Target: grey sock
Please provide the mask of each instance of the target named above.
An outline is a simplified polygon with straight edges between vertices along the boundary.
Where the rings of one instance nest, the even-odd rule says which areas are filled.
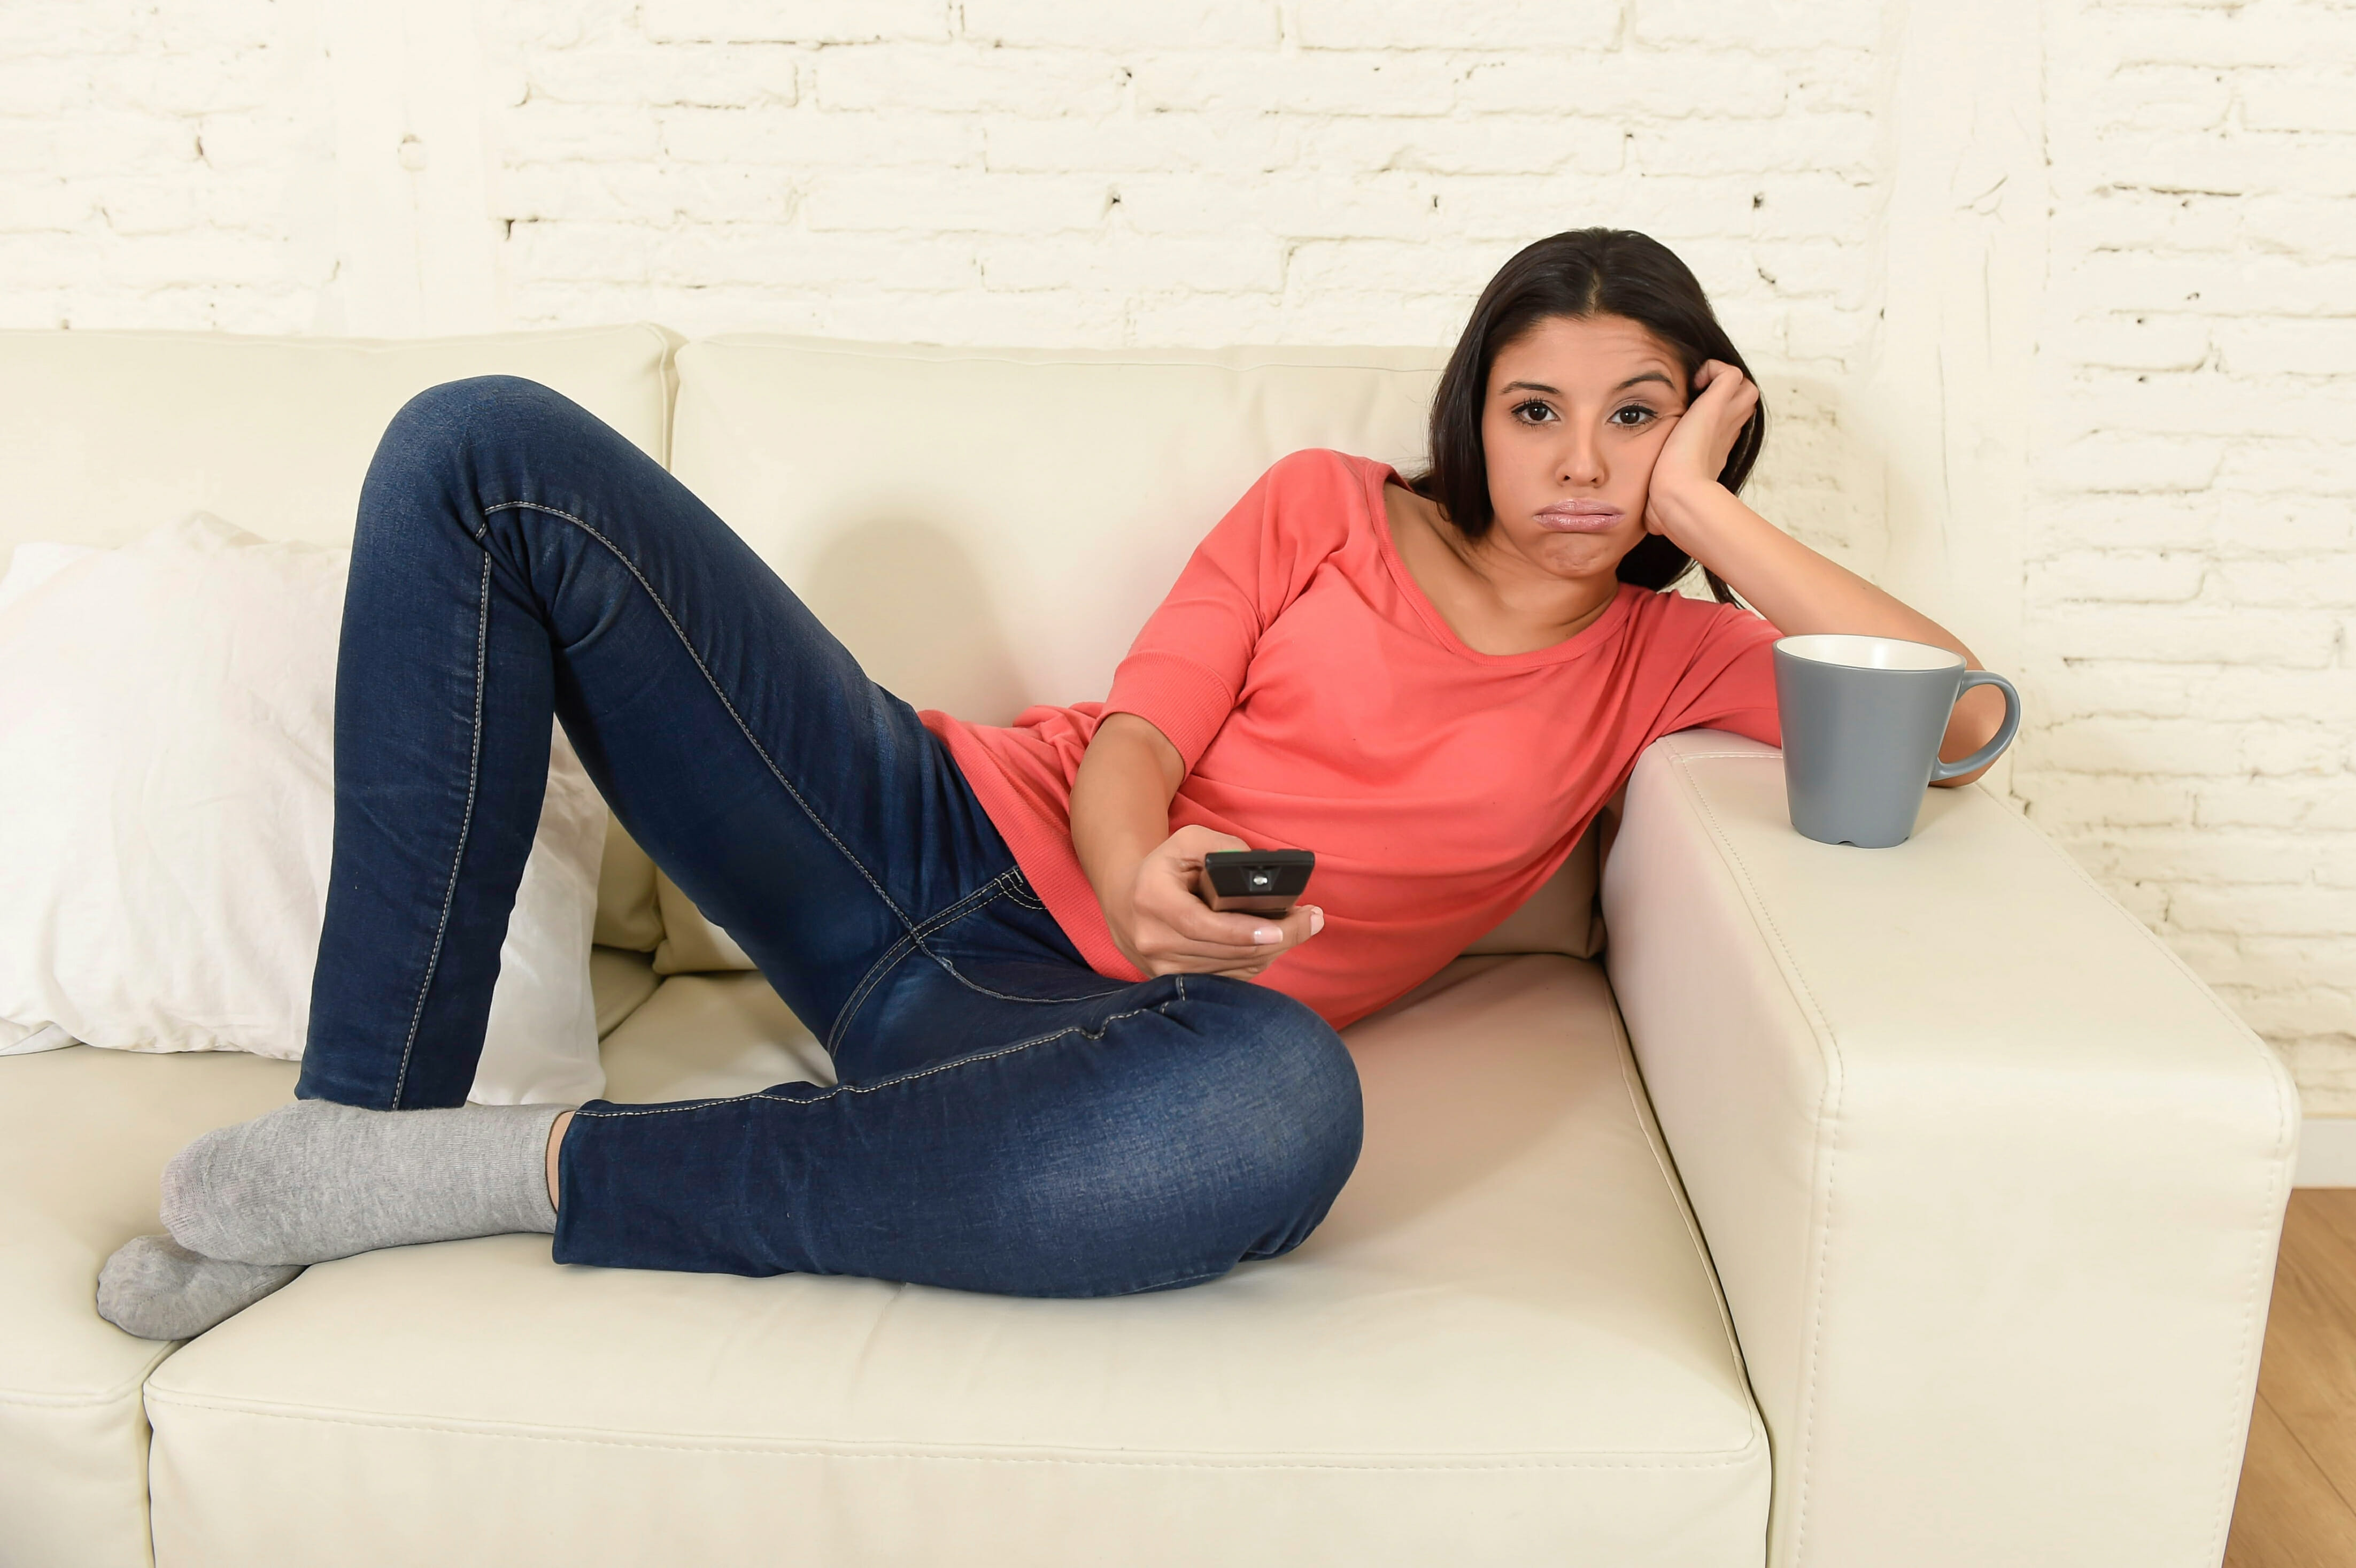
[[[99,1275],[96,1301],[99,1316],[138,1337],[159,1340],[190,1339],[288,1283],[303,1271],[298,1267],[228,1262],[193,1253],[166,1236],[142,1236],[125,1244],[110,1257]]]
[[[174,1157],[164,1172],[162,1217],[176,1241],[209,1258],[266,1264],[312,1263],[380,1248],[501,1233],[554,1231],[556,1217],[546,1190],[545,1153],[550,1129],[565,1106],[534,1105],[378,1112],[315,1100],[296,1101],[251,1121],[204,1134]]]

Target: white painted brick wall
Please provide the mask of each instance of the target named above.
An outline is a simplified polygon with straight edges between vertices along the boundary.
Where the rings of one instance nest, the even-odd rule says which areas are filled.
[[[2288,1054],[2316,1112],[2356,1110],[2356,11],[2321,0],[2002,0],[1954,11],[1880,0],[517,0],[362,6],[354,0],[18,0],[0,8],[0,324],[410,334],[650,317],[686,332],[771,329],[892,339],[1093,344],[1447,342],[1493,267],[1529,237],[1589,221],[1645,228],[1691,261],[1764,378],[1780,418],[1756,499],[1787,527],[1944,615],[2027,691],[2031,719],[2006,775],[2016,799]]]
[[[2031,814],[2158,930],[2293,1063],[2311,1112],[2356,1113],[2356,13],[2341,5],[2251,3],[2051,8],[2045,132],[2053,211],[2025,580],[2023,669],[2040,710],[2011,778]]]

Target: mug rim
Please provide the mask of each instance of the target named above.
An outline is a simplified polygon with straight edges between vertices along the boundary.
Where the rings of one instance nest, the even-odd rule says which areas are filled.
[[[1909,639],[1867,634],[1824,633],[1782,637],[1772,645],[1777,653],[1827,667],[1913,673],[1943,672],[1965,668],[1965,656],[1949,649]],[[1870,657],[1877,652],[1884,654],[1882,658]]]

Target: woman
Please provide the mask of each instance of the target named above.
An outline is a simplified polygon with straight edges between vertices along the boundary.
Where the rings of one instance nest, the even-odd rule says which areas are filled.
[[[1382,464],[1321,451],[1280,461],[1206,538],[1119,668],[1107,703],[1031,711],[1005,729],[916,712],[879,689],[723,522],[622,437],[544,387],[498,377],[434,388],[403,409],[380,444],[362,494],[337,680],[337,842],[305,1058],[294,1104],[195,1141],[165,1173],[166,1237],[133,1241],[106,1266],[100,1310],[137,1334],[197,1333],[315,1262],[377,1247],[506,1231],[552,1231],[559,1262],[745,1273],[844,1273],[1011,1294],[1087,1296],[1185,1286],[1298,1246],[1326,1213],[1359,1152],[1359,1086],[1336,1031],[1423,981],[1551,875],[1653,738],[1699,725],[1778,740],[1769,645],[1779,633],[1869,632],[1965,648],[1943,628],[1778,532],[1737,499],[1764,433],[1759,394],[1688,270],[1644,235],[1592,229],[1555,236],[1517,254],[1483,293],[1435,397],[1430,471],[1408,483]],[[669,1106],[466,1106],[506,921],[540,811],[552,709],[628,831],[744,948],[832,1055],[841,1081]],[[1316,902],[1279,919],[1211,910],[1192,889],[1205,852],[1276,844],[1317,850]],[[1943,754],[1959,757],[1995,732],[1997,699],[1981,690],[1959,704]],[[1657,592],[1700,562],[1719,603]]]

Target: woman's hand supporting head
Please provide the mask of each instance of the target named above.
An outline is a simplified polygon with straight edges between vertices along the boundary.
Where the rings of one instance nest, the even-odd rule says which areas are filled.
[[[1722,491],[1721,477],[1733,448],[1761,402],[1758,389],[1739,367],[1713,359],[1703,363],[1694,377],[1696,392],[1681,413],[1671,416],[1670,429],[1650,472],[1644,521],[1648,533],[1668,532],[1667,513],[1689,505],[1701,491]]]

